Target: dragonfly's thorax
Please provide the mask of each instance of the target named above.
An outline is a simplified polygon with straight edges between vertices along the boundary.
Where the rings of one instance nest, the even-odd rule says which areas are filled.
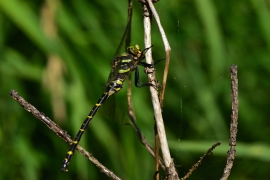
[[[109,96],[120,91],[126,78],[129,76],[130,72],[136,69],[138,64],[141,60],[143,54],[138,45],[134,45],[136,46],[131,46],[127,48],[127,53],[124,53],[120,56],[114,59],[111,65],[112,67],[108,80],[105,87],[105,91],[106,93],[107,91]]]

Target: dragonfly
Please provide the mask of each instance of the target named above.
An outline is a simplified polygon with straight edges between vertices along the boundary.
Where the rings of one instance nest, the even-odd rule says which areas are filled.
[[[145,58],[145,54],[152,46],[148,47],[143,50],[140,49],[139,45],[135,44],[136,45],[128,47],[126,52],[117,57],[112,61],[111,66],[112,68],[107,81],[104,92],[99,99],[86,118],[81,126],[70,147],[70,148],[65,157],[62,166],[61,171],[66,172],[69,170],[67,168],[72,158],[76,148],[89,124],[93,118],[96,113],[104,102],[111,96],[118,92],[122,89],[125,79],[129,76],[131,72],[135,71],[135,87],[154,86],[154,85],[150,83],[144,83],[140,82],[138,65],[142,66],[146,68],[153,68],[154,64],[150,64],[141,61]]]

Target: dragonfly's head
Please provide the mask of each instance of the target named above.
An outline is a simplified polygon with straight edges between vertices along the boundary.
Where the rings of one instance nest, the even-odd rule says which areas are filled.
[[[131,54],[136,57],[140,57],[142,53],[141,49],[140,49],[139,45],[136,44],[136,45],[128,47],[127,50],[128,53]]]

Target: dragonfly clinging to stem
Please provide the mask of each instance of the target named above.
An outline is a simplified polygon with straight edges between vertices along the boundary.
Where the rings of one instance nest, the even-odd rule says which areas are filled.
[[[105,90],[95,105],[86,118],[78,132],[75,138],[70,146],[70,148],[65,157],[63,163],[61,170],[64,172],[68,171],[67,167],[70,162],[76,148],[84,132],[100,107],[105,101],[109,97],[114,94],[118,92],[122,89],[123,83],[132,71],[135,71],[135,86],[138,87],[151,86],[155,86],[150,83],[144,83],[140,82],[139,78],[139,74],[138,65],[142,66],[146,68],[153,68],[153,64],[149,64],[145,62],[140,62],[145,58],[145,54],[152,46],[148,47],[143,50],[136,44],[127,48],[127,52],[122,54],[114,59],[111,64],[112,68],[108,78],[108,80],[105,86]]]

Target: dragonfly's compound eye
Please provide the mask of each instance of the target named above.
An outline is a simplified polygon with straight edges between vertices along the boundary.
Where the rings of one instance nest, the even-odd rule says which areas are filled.
[[[136,44],[135,47],[137,51],[140,51],[140,49],[139,45]]]
[[[127,51],[128,49],[128,53],[130,53],[136,56],[136,55],[141,53],[141,51],[139,45],[136,44],[136,45],[128,47]]]

